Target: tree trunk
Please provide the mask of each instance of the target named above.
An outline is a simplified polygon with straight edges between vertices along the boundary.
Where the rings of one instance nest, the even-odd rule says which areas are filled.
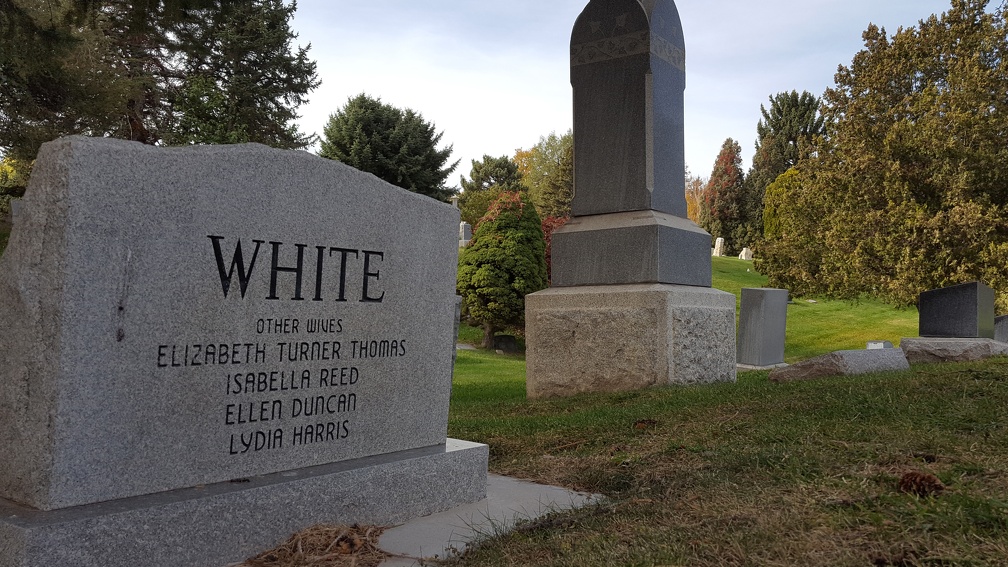
[[[493,349],[493,340],[496,330],[496,328],[492,325],[487,323],[483,323],[483,329],[484,333],[483,340],[481,347],[485,349]]]

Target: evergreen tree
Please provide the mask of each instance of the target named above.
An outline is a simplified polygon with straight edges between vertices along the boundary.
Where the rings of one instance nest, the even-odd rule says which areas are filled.
[[[701,226],[715,237],[725,238],[726,250],[729,254],[737,253],[745,244],[743,240],[745,236],[744,177],[741,167],[741,149],[739,144],[729,137],[724,143],[717,157],[710,177],[704,192],[704,204],[709,216],[705,219],[703,214],[700,219],[708,221]]]
[[[447,202],[457,191],[445,186],[445,182],[459,162],[447,165],[453,146],[437,149],[444,133],[436,133],[433,124],[426,122],[421,115],[410,109],[402,110],[363,94],[349,100],[345,106],[330,117],[324,129],[319,156],[340,161],[358,169],[369,172],[390,183],[411,191]]]
[[[520,192],[504,192],[493,204],[479,224],[472,241],[460,254],[457,282],[458,295],[462,296],[470,317],[481,324],[484,331],[483,348],[492,347],[494,334],[510,325],[524,325],[524,296],[546,288],[545,242],[539,217],[527,194]]]
[[[481,161],[472,160],[472,167],[469,180],[462,176],[460,181],[463,189],[459,199],[462,220],[476,227],[479,221],[486,213],[490,205],[499,197],[502,192],[513,192],[523,190],[522,175],[514,161],[506,156],[496,157],[485,155]]]
[[[0,151],[22,162],[30,162],[43,142],[68,134],[117,137],[151,144],[173,142],[261,141],[283,147],[305,147],[311,140],[299,134],[293,124],[295,110],[318,82],[305,48],[292,55],[288,23],[295,5],[286,8],[277,0],[152,0],[138,4],[124,0],[3,0],[0,21],[5,31],[0,37]],[[204,106],[216,106],[211,113]]]
[[[211,24],[194,28],[192,43],[207,47],[206,52],[194,54],[187,63],[180,96],[175,108],[180,118],[171,135],[165,137],[169,143],[229,143],[256,142],[278,148],[303,149],[314,143],[315,136],[302,134],[295,123],[297,108],[307,101],[307,95],[319,85],[315,62],[308,58],[309,46],[295,49],[292,43],[298,36],[290,30],[289,23],[296,9],[296,1],[287,6],[280,0],[254,0],[238,4],[232,9],[216,15]]]
[[[824,134],[824,119],[819,113],[821,100],[804,90],[800,95],[795,91],[770,95],[770,110],[761,104],[762,119],[757,124],[757,140],[752,165],[746,178],[744,213],[746,220],[745,237],[747,242],[754,244],[763,238],[763,201],[767,187],[786,171],[795,166],[802,155],[808,153],[814,139]]]
[[[866,47],[836,73],[836,86],[825,92],[823,110],[829,128],[826,136],[809,156],[801,161],[789,192],[810,210],[789,205],[779,212],[784,227],[816,236],[815,242],[767,243],[771,285],[789,286],[795,281],[814,282],[816,292],[850,298],[870,294],[909,306],[923,290],[979,279],[995,288],[1000,309],[1008,308],[1008,178],[1008,145],[1004,144],[1008,126],[1008,8],[1004,5],[988,14],[986,0],[953,0],[950,10],[890,36],[882,29],[871,25],[863,35]],[[802,266],[802,256],[817,257],[812,248],[821,254],[817,264],[797,273],[782,266]]]

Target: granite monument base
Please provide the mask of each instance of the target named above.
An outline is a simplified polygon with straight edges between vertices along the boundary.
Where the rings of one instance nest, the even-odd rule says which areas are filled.
[[[184,489],[44,512],[0,499],[0,567],[48,567],[67,564],[77,567],[220,567],[247,559],[281,542],[295,532],[317,523],[392,525],[482,499],[486,495],[488,452],[487,445],[449,439],[446,444]]]
[[[553,288],[526,296],[527,378],[527,396],[531,398],[571,395],[586,392],[626,391],[667,384],[684,385],[736,380],[735,315],[735,296],[712,288],[653,284],[632,285]]]
[[[573,218],[552,235],[552,284],[565,287],[634,284],[642,282],[658,282],[674,285],[710,287],[712,275],[711,262],[709,258],[710,235],[687,219],[652,210],[644,210]]]

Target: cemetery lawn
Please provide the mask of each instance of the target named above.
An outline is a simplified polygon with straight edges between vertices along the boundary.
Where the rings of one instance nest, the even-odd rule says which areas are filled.
[[[741,373],[738,384],[660,388],[630,393],[581,395],[570,399],[526,401],[523,360],[479,351],[461,351],[458,356],[449,424],[450,436],[489,444],[491,472],[605,495],[601,504],[527,523],[510,534],[490,538],[450,564],[584,566],[639,565],[1004,565],[1008,554],[1008,358],[981,363],[915,366],[910,371],[782,384],[769,383],[766,372]],[[924,497],[903,491],[917,486],[926,493],[938,479],[945,488]]]
[[[863,299],[857,302],[816,298],[793,298],[788,307],[785,349],[785,361],[789,363],[839,350],[866,348],[868,341],[887,340],[898,346],[901,337],[918,337],[918,313],[916,308],[898,308],[873,299]],[[767,278],[753,271],[753,263],[732,258],[714,257],[713,262],[713,287],[736,295],[736,317],[739,309],[741,289],[748,287],[757,288],[767,286]],[[463,325],[460,329],[460,342],[477,345],[482,341],[482,330]]]
[[[785,361],[789,363],[838,350],[851,349],[865,349],[868,341],[887,340],[898,346],[900,338],[918,336],[918,313],[916,308],[897,308],[873,299],[863,299],[857,302],[811,298],[792,297],[793,302],[788,306],[785,348]],[[732,258],[714,257],[713,262],[713,287],[735,294],[737,313],[742,287],[766,287],[767,278],[753,271],[753,263]]]

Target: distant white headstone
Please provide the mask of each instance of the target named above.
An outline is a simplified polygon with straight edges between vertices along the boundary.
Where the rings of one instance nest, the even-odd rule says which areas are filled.
[[[716,239],[714,250],[712,255],[718,257],[723,257],[726,255],[725,250],[725,239],[721,237]]]
[[[753,260],[753,253],[750,248],[746,247],[742,251],[739,255],[739,259],[742,260],[749,261]]]

